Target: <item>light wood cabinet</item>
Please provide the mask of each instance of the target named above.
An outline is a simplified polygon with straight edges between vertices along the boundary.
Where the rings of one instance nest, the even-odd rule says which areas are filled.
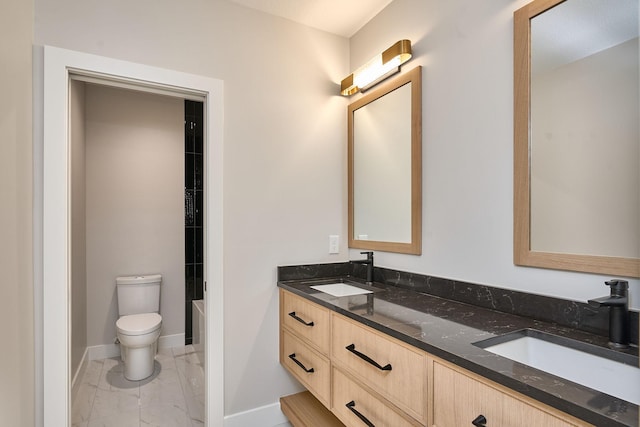
[[[502,418],[503,407],[501,395],[493,389],[467,376],[461,374],[435,361],[433,367],[434,400],[433,409],[433,427],[451,427],[472,426],[473,420],[482,415],[488,420],[487,426],[496,426],[505,425]]]
[[[280,290],[280,363],[295,377],[326,407],[330,407],[331,374],[329,358],[330,314],[329,310],[294,294]]]
[[[351,374],[361,382],[366,385],[416,419],[422,422],[426,422],[426,372],[425,353],[400,341],[332,312],[331,356],[332,362]]]
[[[317,352],[286,330],[284,330],[281,335],[282,343],[281,363],[310,391],[325,405],[329,407],[330,401],[330,386],[331,378],[330,363],[328,359]]]
[[[474,426],[473,421],[483,416],[486,423],[476,422],[478,426],[497,427],[516,427],[533,426],[556,427],[585,427],[590,425],[561,412],[533,400],[453,365],[434,359],[433,364],[433,427],[449,427]]]
[[[292,425],[296,427],[344,427],[344,424],[329,411],[326,405],[324,405],[318,400],[308,391],[304,391],[293,395],[281,397],[280,402],[281,409]]]
[[[370,425],[378,427],[428,426],[437,427],[452,427],[473,426],[472,422],[482,416],[487,427],[586,427],[591,425],[427,353],[419,349],[289,292],[280,289],[280,362],[290,372],[331,412],[313,411],[313,417],[303,411],[299,415],[293,408],[310,399],[307,395],[291,400],[297,404],[285,406],[290,420],[295,427],[304,426],[324,427],[343,423],[348,426],[359,427]]]
[[[334,367],[332,370],[333,376],[332,412],[347,426],[359,427],[368,426],[367,422],[375,426],[382,426],[405,427],[419,426],[420,424],[407,417],[400,416],[400,413],[392,409],[387,402],[376,397],[376,395],[367,391],[349,375]]]
[[[280,320],[281,324],[287,328],[297,336],[325,355],[329,353],[330,319],[330,311],[301,297],[285,291],[281,291]]]
[[[589,426],[591,425],[576,419],[572,420],[569,416],[550,407],[544,407],[540,404],[523,396],[519,398],[512,397],[508,394],[504,394],[503,414],[505,426],[531,426],[562,427]]]
[[[280,362],[291,373],[324,405],[347,426],[362,427],[368,425],[355,414],[359,413],[377,427],[397,427],[426,425],[426,353],[311,302],[289,292],[280,290]],[[335,421],[320,419],[316,425],[323,426]],[[300,417],[294,415],[289,419],[296,427]],[[378,368],[375,360],[384,361]]]

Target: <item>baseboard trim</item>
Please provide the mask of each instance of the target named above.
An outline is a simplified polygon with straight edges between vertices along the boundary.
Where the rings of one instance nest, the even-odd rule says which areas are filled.
[[[108,358],[119,357],[120,355],[120,349],[118,344],[106,344],[102,345],[92,346],[88,347],[89,360],[100,360]]]
[[[179,334],[167,335],[159,337],[158,346],[160,348],[164,348],[183,347],[185,344],[185,336],[184,332]]]
[[[280,403],[278,402],[271,404],[256,408],[246,411],[230,415],[224,417],[224,427],[275,427],[288,422],[288,420],[282,412],[280,408]]]
[[[72,387],[71,394],[72,392],[72,401],[74,401],[78,391],[81,381],[80,381],[83,377],[86,371],[88,365],[89,359],[88,348],[85,348],[83,355],[74,375],[71,383]]]
[[[92,346],[87,348],[86,355],[88,352],[88,360],[100,360],[108,358],[120,357],[120,348],[119,344],[104,344],[102,345]],[[158,342],[158,349],[168,348],[179,347],[184,346],[185,334],[181,333],[179,334],[167,335],[159,337]]]

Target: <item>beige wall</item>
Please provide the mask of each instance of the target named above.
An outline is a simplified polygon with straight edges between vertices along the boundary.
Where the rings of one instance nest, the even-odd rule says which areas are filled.
[[[87,249],[87,341],[89,346],[113,343],[116,336],[115,323],[118,317],[118,310],[115,280],[117,276],[158,273],[163,275],[160,312],[163,318],[162,335],[183,334],[185,318],[184,247],[184,103],[182,99],[88,84],[86,90],[86,205]]]
[[[71,81],[69,90],[70,122],[71,179],[71,302],[71,375],[75,375],[87,346],[87,288],[85,196],[86,192],[85,161],[85,84],[77,81]]]
[[[32,426],[35,421],[34,364],[33,256],[32,233],[32,105],[31,101],[33,12],[32,1],[9,0],[3,2],[0,17],[0,162],[0,276],[0,324],[4,325],[3,335],[4,348],[0,355],[0,426]]]

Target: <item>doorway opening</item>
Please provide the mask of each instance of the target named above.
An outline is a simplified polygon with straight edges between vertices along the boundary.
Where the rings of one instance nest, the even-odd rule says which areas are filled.
[[[184,133],[185,99],[83,82],[72,76],[69,95],[71,163],[71,332],[72,424],[92,423],[134,425],[144,420],[159,425],[187,425],[204,422],[204,349],[197,355],[192,345],[185,345],[186,326],[184,308],[186,281],[184,258],[185,248],[196,243],[185,241],[185,177],[193,175],[184,153],[194,148],[184,145],[195,138],[185,139]],[[154,288],[149,280],[139,285],[116,286],[117,278],[158,277],[157,293],[144,291]],[[203,270],[203,203],[195,211],[199,224],[198,257],[201,281]],[[121,330],[125,323],[156,313],[157,323],[129,323],[126,333]],[[125,359],[125,351],[145,351],[150,355],[136,361]],[[146,351],[122,347],[133,338],[139,346],[144,340]],[[136,335],[140,329],[151,327],[153,331]],[[202,175],[198,174],[198,182],[202,197]],[[201,154],[203,145],[200,135],[198,147]],[[199,171],[204,164],[200,154]]]
[[[210,315],[206,317],[205,410],[206,425],[221,426],[224,414],[223,399],[223,290],[222,173],[223,115],[222,82],[214,79],[51,47],[44,47],[44,102],[42,158],[44,166],[41,191],[42,199],[42,266],[41,299],[43,325],[35,334],[43,343],[42,363],[44,422],[45,426],[71,426],[71,420],[71,255],[72,243],[71,236],[70,151],[69,124],[70,113],[68,99],[71,78],[143,92],[158,93],[202,102],[204,107],[203,162],[205,167],[203,196],[205,232],[203,238],[203,276],[209,285],[203,299]]]

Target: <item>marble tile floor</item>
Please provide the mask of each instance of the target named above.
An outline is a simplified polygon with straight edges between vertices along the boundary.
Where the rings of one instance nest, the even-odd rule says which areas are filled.
[[[155,370],[151,377],[140,381],[129,381],[124,378],[122,360],[118,358],[90,361],[72,406],[72,426],[77,427],[132,427],[155,426],[178,427],[204,426],[204,400],[205,386],[203,369],[192,346],[187,346],[159,350],[155,362]]]

